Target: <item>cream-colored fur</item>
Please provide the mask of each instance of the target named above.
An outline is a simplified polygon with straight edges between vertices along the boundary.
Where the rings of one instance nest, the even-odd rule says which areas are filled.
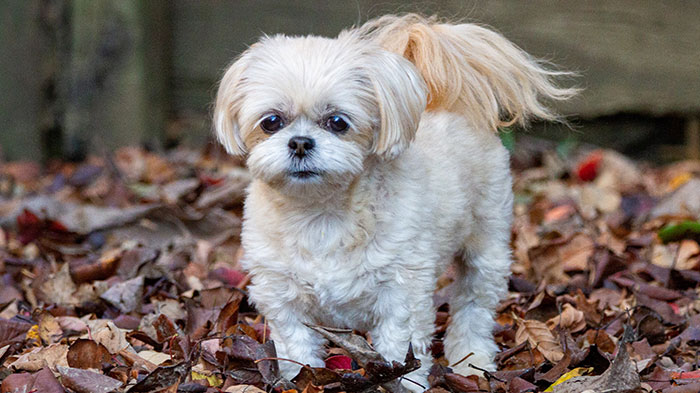
[[[337,38],[272,36],[264,38],[242,54],[224,75],[217,98],[215,120],[217,137],[232,155],[248,153],[247,164],[254,178],[248,190],[242,236],[245,252],[244,265],[252,275],[250,298],[269,321],[279,356],[322,367],[324,339],[304,325],[317,324],[370,331],[376,349],[390,360],[403,360],[410,342],[423,366],[407,377],[427,387],[427,372],[432,362],[429,349],[434,328],[433,293],[437,279],[455,255],[459,255],[457,289],[451,303],[452,319],[444,345],[449,362],[454,363],[473,351],[471,358],[455,368],[464,375],[476,372],[469,364],[492,370],[497,347],[492,337],[493,311],[507,290],[512,199],[509,157],[495,133],[497,125],[526,121],[529,117],[554,118],[541,99],[566,99],[575,91],[556,87],[550,79],[558,74],[547,70],[497,33],[475,25],[440,24],[416,15],[384,17],[340,34]],[[291,137],[312,138],[315,146],[302,157],[295,156],[288,145]],[[273,115],[283,119],[283,126],[273,132],[263,131],[262,121]],[[327,118],[338,115],[350,125],[343,133],[328,128]],[[299,369],[291,362],[281,362],[283,374],[291,378]],[[421,390],[416,384],[404,383],[410,390]]]

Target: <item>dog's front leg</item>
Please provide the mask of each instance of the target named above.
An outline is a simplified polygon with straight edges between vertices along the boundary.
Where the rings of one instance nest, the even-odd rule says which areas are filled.
[[[324,367],[324,362],[321,354],[325,340],[318,334],[303,324],[303,320],[295,311],[291,305],[280,309],[276,315],[267,317],[271,328],[271,337],[275,343],[278,358],[293,360],[303,364],[307,364],[313,367]],[[279,363],[281,375],[290,380],[298,374],[301,366],[290,361],[280,360]]]
[[[404,362],[410,343],[416,356],[421,362],[421,368],[408,374],[402,384],[411,391],[421,392],[429,387],[427,380],[428,373],[432,363],[430,348],[434,327],[434,309],[430,284],[422,286],[416,282],[410,294],[403,290],[386,291],[378,299],[379,310],[378,323],[370,332],[375,349],[389,361]]]

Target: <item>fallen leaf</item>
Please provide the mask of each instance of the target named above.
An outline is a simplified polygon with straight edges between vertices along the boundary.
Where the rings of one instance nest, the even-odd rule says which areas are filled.
[[[582,234],[580,234],[575,236],[559,249],[559,253],[563,266],[563,271],[583,271],[588,269],[588,262],[594,251],[595,245],[591,238]]]
[[[194,381],[201,380],[205,380],[209,386],[214,387],[218,387],[222,385],[223,381],[218,375],[214,374],[205,374],[194,371],[191,371],[191,379]]]
[[[250,385],[237,385],[229,387],[225,391],[225,392],[230,393],[266,393],[266,392],[254,386]]]
[[[563,351],[554,336],[545,323],[535,320],[522,320],[515,336],[516,345],[526,341],[530,344],[532,348],[537,348],[544,355],[546,359],[553,363],[560,361],[564,355]]]
[[[59,222],[69,231],[80,234],[87,234],[97,231],[121,226],[134,222],[163,207],[161,204],[139,205],[127,208],[104,207],[86,204],[79,204],[62,202],[52,197],[43,195],[25,199],[12,213],[0,219],[0,225],[11,225],[25,210],[33,212],[42,212],[43,219]]]
[[[650,217],[654,218],[664,216],[691,216],[696,217],[700,216],[700,179],[693,178],[682,185],[674,192],[663,199],[650,213]]]
[[[546,326],[551,330],[554,330],[557,326],[570,331],[571,332],[577,332],[582,330],[586,327],[586,323],[583,312],[578,310],[568,303],[563,305],[562,311],[560,315],[551,318],[546,322]]]
[[[51,344],[55,343],[61,339],[63,335],[63,331],[60,326],[56,318],[52,315],[45,311],[41,311],[36,318],[39,322],[38,326],[39,332],[39,336],[43,343],[47,344]]]
[[[0,347],[16,342],[20,342],[24,340],[26,334],[32,326],[32,324],[24,322],[14,321],[9,320],[0,318]]]
[[[519,393],[532,392],[536,391],[537,386],[519,377],[514,377],[510,382],[508,386],[508,393]],[[480,389],[476,391],[482,391]]]
[[[144,350],[137,353],[141,358],[157,366],[162,364],[167,361],[171,360],[171,356],[166,353],[148,350]]]
[[[591,376],[575,377],[554,386],[552,392],[557,393],[580,393],[586,391],[598,392],[603,391],[626,393],[636,392],[640,387],[641,383],[640,378],[635,365],[629,357],[625,344],[618,347],[618,353],[608,369],[601,376]]]
[[[67,362],[69,367],[83,369],[95,369],[100,370],[103,368],[103,364],[109,364],[111,360],[111,355],[107,349],[101,344],[96,343],[95,341],[84,339],[78,339],[69,348],[67,355]]]
[[[41,290],[42,298],[45,299],[47,303],[51,303],[69,307],[77,305],[78,301],[74,294],[76,292],[77,288],[71,277],[68,263],[64,263],[56,273],[49,275],[48,279],[41,285]]]
[[[140,306],[144,283],[144,276],[140,276],[133,279],[114,285],[101,295],[100,298],[110,303],[125,313],[129,313],[135,310]]]
[[[700,253],[700,246],[696,241],[692,240],[683,240],[680,244],[678,249],[678,253],[675,264],[673,267],[678,270],[690,270],[695,269],[698,265],[699,260],[697,257]]]
[[[127,342],[125,333],[120,329],[110,320],[90,320],[88,324],[91,334],[93,340],[102,345],[112,354],[117,354],[123,349],[130,348],[130,344]]]
[[[67,360],[68,346],[63,344],[52,344],[48,346],[36,348],[29,352],[22,355],[16,360],[10,366],[16,369],[31,371],[37,371],[45,367],[48,367],[54,369],[58,366],[68,366]]]
[[[178,384],[186,379],[190,369],[189,365],[185,363],[180,363],[175,365],[164,367],[162,366],[157,368],[136,384],[127,390],[127,393],[136,392],[150,392],[170,387]]]
[[[566,373],[560,377],[543,392],[553,392],[554,387],[562,383],[575,377],[578,377],[586,375],[593,371],[593,368],[588,368],[578,367]]]
[[[67,387],[78,393],[109,393],[114,391],[122,386],[121,382],[99,373],[87,370],[58,366],[58,372],[60,373],[62,383]]]
[[[352,360],[350,357],[342,355],[335,355],[329,357],[325,360],[325,364],[326,368],[333,370],[341,369],[342,370],[352,370]]]
[[[44,367],[35,374],[25,373],[18,373],[7,376],[2,382],[0,386],[0,392],[5,393],[23,393],[27,392],[48,393],[64,393],[65,391],[52,372],[48,368]]]

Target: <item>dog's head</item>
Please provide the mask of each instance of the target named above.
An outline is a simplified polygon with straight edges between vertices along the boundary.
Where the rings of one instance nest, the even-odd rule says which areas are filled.
[[[424,81],[409,61],[347,31],[337,38],[273,36],[264,38],[244,52],[227,70],[219,86],[214,117],[217,138],[232,155],[248,154],[247,164],[254,177],[275,187],[294,192],[307,188],[349,184],[362,173],[368,158],[375,156],[382,160],[390,160],[399,155],[412,141],[426,103],[427,90]]]

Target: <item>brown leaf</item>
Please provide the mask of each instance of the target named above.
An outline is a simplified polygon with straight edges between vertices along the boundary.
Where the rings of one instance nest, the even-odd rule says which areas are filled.
[[[641,384],[640,377],[634,364],[627,353],[626,346],[622,344],[618,350],[618,354],[609,367],[601,376],[586,376],[573,378],[553,387],[553,393],[580,393],[587,390],[598,391],[606,391],[622,393],[631,392],[635,392],[640,388]]]
[[[223,184],[216,187],[209,187],[199,197],[195,204],[195,209],[202,210],[218,205],[240,203],[245,195],[245,189],[252,179],[248,172],[239,168],[232,168],[224,180]]]
[[[160,343],[163,343],[172,337],[178,334],[177,328],[173,322],[164,314],[160,314],[157,318],[152,324],[155,330],[156,335],[155,339]]]
[[[479,392],[480,390],[478,382],[478,377],[474,376],[470,376],[468,377],[457,374],[451,373],[446,373],[444,377],[448,386],[452,389],[456,391],[463,392]]]
[[[64,393],[65,391],[52,372],[48,368],[44,367],[41,370],[34,374],[26,373],[18,373],[9,375],[2,382],[0,389],[1,393],[39,392],[44,393]]]
[[[612,354],[616,347],[615,343],[605,331],[601,330],[597,330],[591,329],[585,333],[584,337],[588,345],[595,345],[601,350],[608,353]]]
[[[230,302],[235,302],[237,298],[242,297],[242,293],[237,290],[224,287],[219,287],[215,288],[202,290],[200,294],[200,301],[202,307],[210,309],[216,308],[217,309],[221,309]]]
[[[41,287],[40,295],[48,304],[56,304],[66,306],[73,306],[78,304],[78,301],[74,294],[77,288],[71,277],[68,263],[64,263],[61,267],[58,272],[50,275],[47,280],[42,283],[40,289]]]
[[[107,349],[101,344],[99,344],[94,341],[86,339],[77,339],[69,348],[67,356],[67,360],[69,367],[83,369],[102,369],[104,363],[109,363],[111,359],[111,355]]]
[[[576,309],[568,303],[563,305],[562,311],[560,315],[551,318],[545,323],[550,330],[554,330],[557,326],[561,328],[569,330],[571,332],[577,332],[582,330],[586,327],[586,323],[583,312]]]
[[[230,393],[266,393],[266,392],[254,386],[250,385],[236,385],[234,386],[228,387],[225,391],[225,392]]]
[[[240,334],[242,333],[250,337],[255,340],[259,340],[256,332],[254,328],[248,325],[242,324],[238,324],[231,326],[224,332],[227,336],[229,335]]]
[[[519,393],[532,392],[536,391],[536,385],[533,384],[521,378],[517,377],[510,381],[508,388],[508,393]]]
[[[127,393],[136,392],[150,392],[161,389],[170,387],[184,381],[189,373],[190,366],[185,362],[171,366],[163,367],[159,367],[149,374],[142,380],[127,390]]]
[[[55,318],[59,325],[64,332],[71,332],[78,333],[87,332],[87,325],[84,321],[79,318],[70,316],[60,316]]]
[[[526,341],[530,344],[532,348],[537,348],[544,356],[548,360],[553,363],[560,361],[564,355],[563,351],[560,346],[559,342],[554,336],[545,323],[534,320],[522,320],[521,324],[516,333],[516,345]]]
[[[44,195],[39,195],[35,197],[26,198],[9,216],[0,219],[0,223],[7,222],[14,222],[19,215],[26,209],[31,211],[44,213],[46,219],[60,222],[68,231],[83,234],[88,234],[100,230],[121,226],[138,220],[158,209],[163,208],[161,204],[140,205],[124,208],[99,206],[87,204],[79,204],[59,201],[53,197]]]
[[[142,358],[139,354],[129,351],[125,350],[121,350],[118,354],[126,361],[126,364],[132,367],[137,370],[142,369],[148,371],[149,373],[154,371],[158,366],[146,359]]]
[[[89,327],[94,341],[101,344],[112,354],[118,353],[123,349],[129,347],[129,343],[127,341],[125,332],[116,327],[116,326],[112,321],[106,320],[93,320],[88,322]]]
[[[119,249],[115,249],[106,253],[96,261],[92,263],[88,263],[73,267],[70,270],[71,276],[75,283],[81,284],[79,283],[91,282],[97,280],[104,280],[114,275],[118,267],[123,250]]]
[[[36,371],[46,366],[53,369],[57,366],[67,366],[67,360],[68,346],[63,344],[52,344],[48,346],[36,348],[29,352],[25,353],[16,360],[11,366],[17,369],[32,371]]]
[[[552,383],[568,371],[568,368],[571,362],[571,352],[567,350],[563,358],[553,367],[545,373],[540,375],[536,375],[536,380],[538,381],[543,380]]]
[[[420,367],[420,362],[415,358],[410,343],[404,364],[396,362],[389,363],[379,353],[375,351],[363,337],[355,334],[350,330],[344,329],[336,329],[318,326],[306,325],[310,328],[318,332],[327,339],[348,352],[353,359],[361,366],[365,368],[367,375],[371,383],[367,388],[373,385],[380,385],[391,392],[403,392],[406,390],[397,379],[398,378]],[[358,381],[358,386],[365,386],[365,381]],[[343,380],[348,375],[355,375],[353,374],[343,374]]]
[[[583,271],[588,269],[588,260],[593,255],[595,244],[591,238],[582,234],[577,234],[559,249],[559,255],[563,264],[563,271]]]
[[[0,318],[0,347],[4,347],[6,345],[11,343],[20,342],[24,340],[26,334],[32,326],[30,323],[9,320]]]
[[[597,307],[598,310],[602,311],[612,306],[617,307],[620,303],[622,299],[622,294],[620,291],[608,288],[600,288],[595,290],[590,294],[589,299],[592,302],[598,302]]]
[[[349,352],[350,356],[363,368],[371,361],[385,361],[381,355],[372,348],[366,340],[358,335],[353,334],[352,330],[342,329],[334,329],[317,326],[308,326],[312,329],[318,332],[327,339]]]
[[[112,392],[121,387],[122,383],[119,381],[99,373],[87,370],[58,366],[58,372],[60,373],[62,383],[67,387],[78,393],[107,393]]]
[[[699,260],[697,257],[700,252],[700,245],[694,240],[690,240],[686,239],[681,241],[675,263],[674,268],[678,270],[689,270],[694,269],[697,267]]]
[[[658,300],[671,301],[676,300],[684,296],[680,292],[673,290],[649,284],[645,282],[638,281],[619,275],[612,277],[613,281],[622,286],[628,287],[645,295]]]
[[[230,327],[237,324],[238,320],[238,312],[239,306],[244,296],[238,292],[234,292],[238,295],[226,304],[221,310],[217,319],[216,328],[218,332],[225,332]]]
[[[62,338],[63,332],[56,318],[52,315],[45,311],[41,311],[39,315],[35,317],[39,322],[39,336],[44,344],[50,344],[55,343]]]
[[[101,295],[100,298],[110,303],[125,313],[129,313],[137,309],[141,304],[144,282],[144,276],[140,276],[133,279],[114,285]]]
[[[117,274],[124,280],[128,280],[136,277],[140,269],[145,265],[154,262],[160,254],[159,251],[153,248],[144,246],[141,246],[132,248],[125,251],[120,256],[118,265]]]
[[[684,320],[684,317],[676,313],[669,303],[664,301],[653,299],[641,293],[636,293],[635,296],[638,305],[648,307],[662,317],[666,323],[678,325],[682,324]]]

